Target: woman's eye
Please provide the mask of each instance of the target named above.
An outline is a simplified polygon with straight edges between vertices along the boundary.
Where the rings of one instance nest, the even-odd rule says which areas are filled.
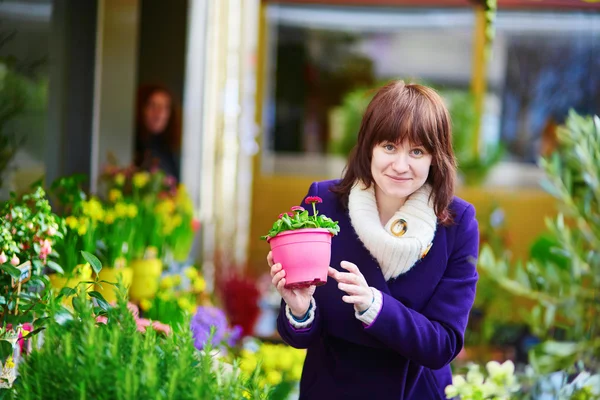
[[[393,151],[395,148],[395,146],[391,144],[388,144],[384,145],[385,150],[389,151]]]
[[[423,150],[421,149],[413,149],[412,152],[415,156],[421,156],[425,154]]]

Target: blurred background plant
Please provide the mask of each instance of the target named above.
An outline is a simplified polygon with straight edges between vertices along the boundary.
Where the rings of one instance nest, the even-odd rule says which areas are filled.
[[[183,275],[175,274],[165,275],[160,279],[158,291],[154,297],[150,299],[144,299],[140,301],[140,307],[144,317],[172,325],[183,324],[185,320],[196,312],[197,304],[210,305],[211,303],[209,298],[205,291],[206,285],[204,278],[193,265],[183,269]]]
[[[479,265],[504,292],[522,299],[524,304],[532,306],[523,312],[522,321],[542,342],[529,351],[529,362],[539,382],[533,384],[532,393],[541,390],[541,382],[553,373],[559,373],[559,384],[554,386],[555,393],[560,392],[561,388],[571,383],[573,377],[582,372],[597,373],[600,369],[600,325],[600,302],[597,294],[600,282],[600,167],[600,118],[581,116],[571,111],[565,125],[558,129],[559,148],[554,154],[539,161],[547,176],[544,188],[559,201],[561,211],[555,219],[547,219],[548,234],[539,239],[532,247],[532,254],[530,260],[512,265],[486,245],[481,252]]]
[[[270,394],[270,399],[275,400],[283,400],[291,398],[291,394],[298,389],[298,384],[299,383],[306,354],[306,350],[298,349],[293,348],[284,344],[278,344],[262,342],[255,340],[246,344],[240,354],[240,366],[242,373],[246,376],[250,376],[258,370],[259,382],[260,385],[268,385],[272,388]]]

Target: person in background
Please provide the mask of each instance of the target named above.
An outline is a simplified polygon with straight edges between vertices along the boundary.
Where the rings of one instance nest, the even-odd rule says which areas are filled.
[[[474,206],[454,196],[456,167],[452,146],[450,117],[444,102],[434,90],[424,86],[395,81],[381,88],[370,103],[363,117],[356,144],[350,156],[343,178],[339,180],[315,182],[311,185],[307,196],[320,196],[323,201],[317,211],[339,222],[340,233],[332,239],[330,278],[324,286],[293,289],[285,289],[285,272],[269,253],[267,257],[272,279],[283,300],[278,320],[278,330],[282,338],[293,347],[308,349],[300,385],[300,399],[391,399],[440,400],[445,398],[444,389],[452,382],[450,363],[462,350],[468,317],[474,300],[478,275],[476,269],[479,235]]]
[[[136,123],[135,166],[145,169],[159,168],[179,181],[180,175],[181,116],[179,108],[172,93],[164,86],[154,84],[141,86],[138,91]]]

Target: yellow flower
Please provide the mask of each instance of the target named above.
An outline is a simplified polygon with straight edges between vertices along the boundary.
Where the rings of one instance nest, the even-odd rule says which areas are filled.
[[[187,311],[188,310],[191,308],[191,304],[190,300],[186,297],[182,297],[177,300],[177,302],[178,306],[182,309]]]
[[[123,218],[128,216],[128,205],[124,203],[120,202],[115,205],[115,212],[117,217],[119,218]]]
[[[168,289],[174,286],[174,281],[172,276],[165,276],[160,282],[160,288],[163,289]]]
[[[256,354],[251,352],[247,350],[242,350],[241,355],[240,369],[244,372],[250,374],[256,369],[258,362]]]
[[[81,236],[85,235],[87,233],[88,227],[86,221],[80,221],[83,222],[79,225],[78,230],[78,235]]]
[[[68,216],[65,220],[65,221],[69,228],[73,230],[77,228],[78,222],[77,218],[73,216]]]
[[[165,215],[172,214],[175,209],[175,204],[172,199],[166,199],[161,201],[156,205],[155,210],[156,213]]]
[[[206,287],[206,283],[203,277],[201,276],[200,275],[197,279],[193,280],[193,284],[192,282],[194,292],[200,293],[204,291]]]
[[[243,398],[247,399],[251,399],[251,394],[248,390],[244,390],[242,394]]]
[[[290,374],[290,379],[294,381],[299,381],[301,378],[303,367],[303,363],[298,363],[292,367]]]
[[[105,212],[103,208],[102,204],[98,199],[94,197],[88,201],[83,203],[83,210],[84,214],[90,217],[94,221],[100,221],[104,219]]]
[[[134,204],[129,204],[127,208],[127,214],[129,218],[134,218],[136,217],[138,213],[138,209],[136,205]]]
[[[177,286],[181,284],[181,276],[179,275],[173,275],[173,278],[174,286]]]
[[[121,173],[117,173],[114,178],[114,181],[116,185],[121,186],[125,183],[125,175]]]
[[[140,307],[143,311],[147,311],[151,308],[152,304],[152,303],[150,300],[146,299],[142,299],[140,302]]]
[[[149,182],[150,178],[150,176],[148,172],[139,172],[134,175],[132,181],[134,186],[138,188],[143,188]]]
[[[14,363],[12,355],[10,356],[9,356],[5,364],[5,368],[11,369],[15,367],[15,363]]]
[[[111,210],[110,210],[106,212],[106,214],[104,220],[105,223],[110,225],[110,224],[114,223],[116,217],[114,212]]]
[[[278,384],[282,381],[282,373],[276,370],[270,370],[266,375],[266,379],[269,384],[273,386],[277,385]]]
[[[109,200],[114,203],[122,198],[122,193],[120,190],[116,189],[111,189],[109,192]]]
[[[196,279],[198,276],[198,272],[196,268],[192,266],[185,268],[184,273],[186,277],[192,281]]]
[[[182,218],[180,214],[178,214],[173,217],[172,222],[173,226],[176,227],[180,226],[182,222]]]

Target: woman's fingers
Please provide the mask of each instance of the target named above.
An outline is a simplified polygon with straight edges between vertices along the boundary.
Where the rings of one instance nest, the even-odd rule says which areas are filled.
[[[274,274],[272,278],[272,283],[276,286],[277,286],[280,280],[285,277],[285,270],[280,270],[280,271]]]
[[[342,296],[342,300],[347,303],[352,304],[359,304],[363,302],[365,300],[361,297],[363,296],[356,296],[344,295],[346,296]]]
[[[358,276],[362,276],[361,272],[360,271],[356,265],[350,262],[346,261],[343,261],[340,263],[341,267],[354,274]]]
[[[278,264],[274,264],[271,268],[270,273],[272,277],[276,274],[282,270],[282,268],[281,264],[277,263]]]
[[[341,283],[345,283],[349,284],[360,285],[361,284],[361,280],[359,277],[352,273],[347,273],[336,271],[334,269],[335,273],[336,274],[330,275],[328,276],[330,276],[338,282]]]
[[[274,263],[273,259],[272,252],[270,251],[267,256],[267,261],[269,266],[272,267]]]
[[[279,293],[282,294],[283,289],[284,291],[285,282],[286,282],[285,278],[281,278],[279,281],[278,283],[277,281],[276,287]]]
[[[367,292],[365,288],[361,286],[349,284],[342,283],[338,283],[338,288],[343,291],[350,295],[363,295]]]

